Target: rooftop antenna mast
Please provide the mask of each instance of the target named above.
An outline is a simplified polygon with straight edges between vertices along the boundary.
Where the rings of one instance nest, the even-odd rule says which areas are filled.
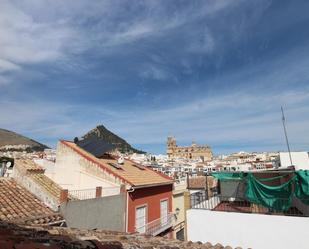
[[[293,165],[292,160],[290,148],[287,134],[286,126],[285,122],[286,122],[284,114],[283,107],[281,106],[282,117],[282,121],[284,130],[285,137],[288,150],[290,161],[291,166]]]

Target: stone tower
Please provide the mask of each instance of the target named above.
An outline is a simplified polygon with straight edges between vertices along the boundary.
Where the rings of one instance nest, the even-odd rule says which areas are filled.
[[[167,153],[168,157],[171,157],[174,153],[176,146],[176,142],[175,138],[174,138],[170,136],[167,139]]]

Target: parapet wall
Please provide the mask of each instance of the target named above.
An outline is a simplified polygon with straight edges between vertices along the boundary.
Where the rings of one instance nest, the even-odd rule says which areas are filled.
[[[34,195],[46,205],[52,209],[54,211],[58,211],[59,203],[59,197],[53,195],[47,191],[39,184],[33,179],[30,176],[30,174],[28,174],[23,170],[18,167],[14,167],[13,173],[13,177],[16,181],[19,184],[25,188]]]
[[[303,249],[307,249],[309,244],[308,229],[309,217],[297,217],[257,214],[235,213],[230,212],[216,211],[197,209],[187,210],[187,226],[188,240],[205,242],[208,241],[212,243],[219,241],[224,244],[228,244],[233,247],[240,246],[243,248],[266,249],[288,249],[292,248]]]
[[[123,194],[99,198],[84,200],[79,200],[69,201],[61,204],[60,208],[60,212],[64,217],[68,226],[69,227],[83,229],[103,229],[115,231],[125,231],[125,220],[126,198],[126,193]]]

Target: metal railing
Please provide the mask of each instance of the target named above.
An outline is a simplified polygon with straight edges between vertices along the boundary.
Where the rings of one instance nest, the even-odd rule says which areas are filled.
[[[118,195],[120,194],[120,187],[103,187],[100,196],[97,196],[96,188],[89,189],[75,190],[69,190],[69,197],[71,197],[71,199],[83,200],[96,198],[99,197],[104,197]]]
[[[174,214],[172,213],[170,213],[165,216],[158,219],[152,221],[148,223],[143,226],[136,228],[136,232],[143,233],[147,235],[155,236],[159,234],[172,227],[173,225],[174,218]]]
[[[206,192],[202,191],[200,192],[194,193],[190,195],[190,199],[191,209],[202,209],[216,211],[232,212],[249,213],[264,214],[293,216],[308,217],[309,213],[305,213],[301,212],[298,208],[292,205],[291,207],[284,211],[277,211],[276,208],[271,208],[258,204],[252,203],[244,198],[238,197],[237,198],[229,196],[230,197],[219,195],[207,198]],[[283,199],[277,198],[275,205],[277,207],[282,207],[287,203],[287,199]]]
[[[119,195],[120,193],[120,187],[103,187],[102,190],[102,197],[110,196]]]
[[[72,197],[77,199],[79,200],[83,200],[96,198],[96,189],[85,189],[81,190],[69,190],[68,193],[69,191],[69,196],[73,196]]]

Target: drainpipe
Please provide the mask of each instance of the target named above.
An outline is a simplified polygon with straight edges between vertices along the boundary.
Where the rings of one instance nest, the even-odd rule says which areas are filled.
[[[125,219],[125,229],[124,227],[125,232],[128,232],[128,203],[129,195],[128,191],[125,195],[126,199],[126,208],[124,217]]]
[[[206,188],[206,195],[207,201],[209,199],[208,192],[208,173],[206,173],[206,182],[205,180],[206,186],[205,185]]]
[[[125,226],[124,228],[125,232],[128,232],[128,220],[129,198],[129,193],[131,193],[135,191],[136,190],[132,187],[128,190],[126,190],[126,187],[123,183],[120,187],[120,193],[121,193],[125,194],[126,202],[125,200],[126,204],[125,214],[124,216],[125,222]]]

